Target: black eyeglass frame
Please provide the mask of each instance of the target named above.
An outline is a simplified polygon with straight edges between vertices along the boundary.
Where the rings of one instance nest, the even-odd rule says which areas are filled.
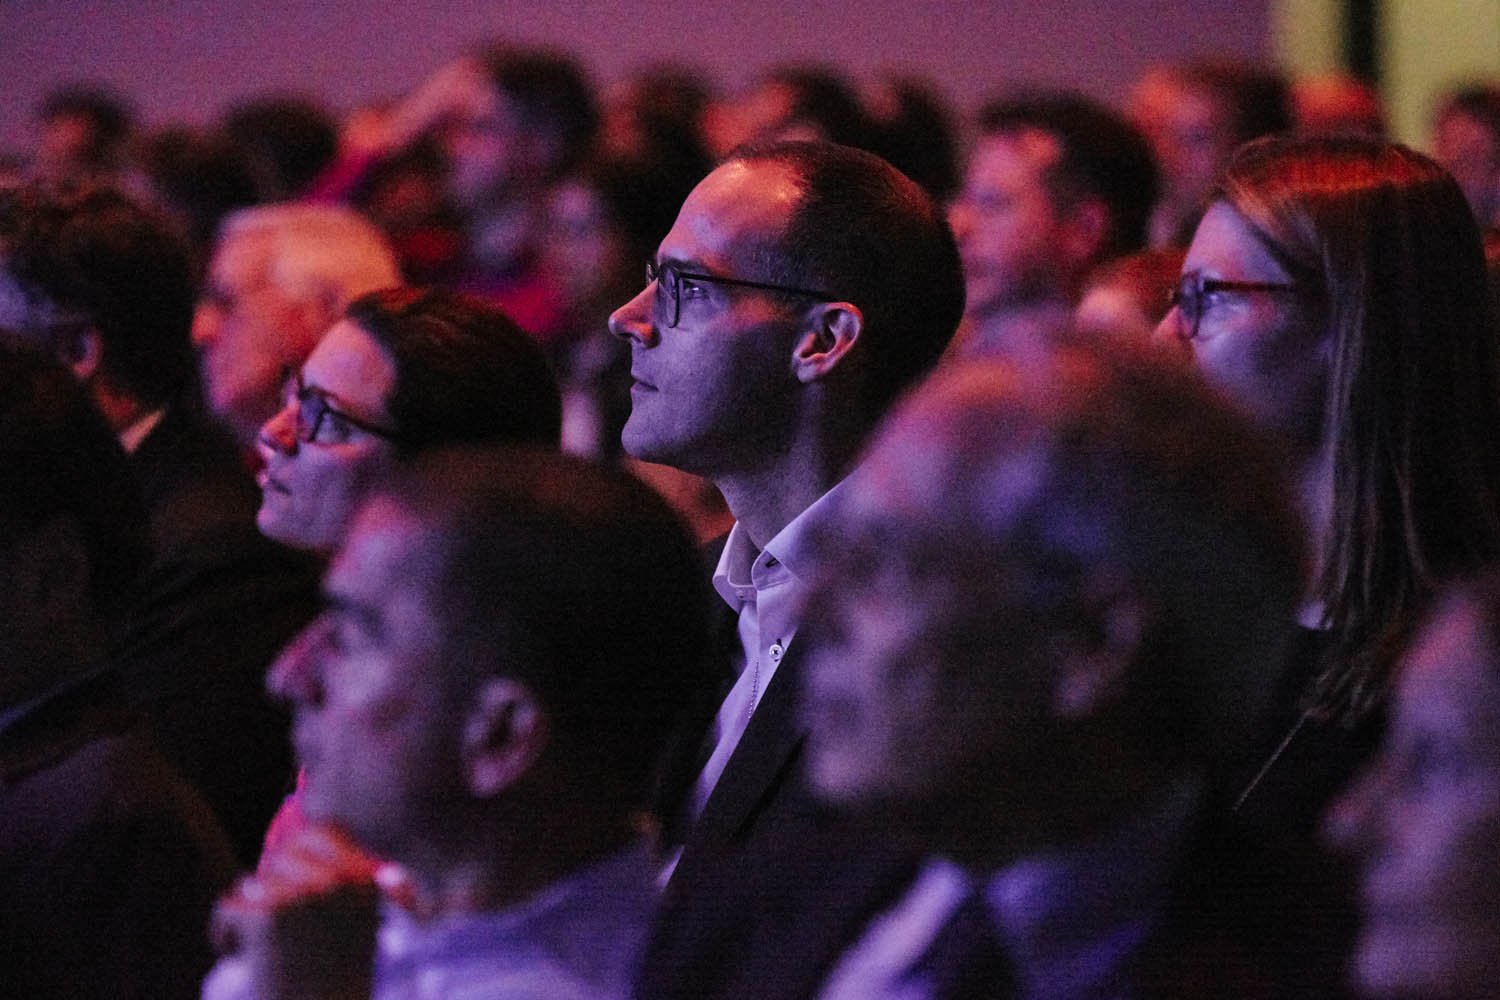
[[[282,396],[288,403],[294,398],[297,402],[295,433],[301,443],[317,443],[317,435],[325,419],[331,415],[359,430],[388,441],[397,442],[402,437],[397,431],[356,417],[332,405],[323,391],[305,384],[301,369],[289,373],[285,380],[286,390]],[[307,413],[310,405],[313,412]]]
[[[1179,328],[1187,328],[1187,340],[1197,340],[1204,308],[1202,301],[1204,296],[1218,292],[1239,292],[1286,293],[1298,291],[1301,286],[1287,282],[1257,282],[1200,278],[1195,272],[1182,276],[1168,295],[1169,308],[1175,307],[1179,314]]]
[[[658,266],[654,260],[646,260],[647,285],[656,282],[659,296],[664,289],[663,277],[673,276],[670,287],[665,289],[672,301],[672,319],[667,328],[674,328],[679,324],[681,303],[680,286],[683,279],[792,294],[831,302],[835,297],[823,291],[702,273],[687,272],[670,263]]]

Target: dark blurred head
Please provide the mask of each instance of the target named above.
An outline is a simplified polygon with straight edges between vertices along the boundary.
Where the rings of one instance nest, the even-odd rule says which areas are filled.
[[[197,266],[205,267],[220,221],[231,212],[254,204],[262,199],[253,172],[237,145],[224,133],[186,128],[171,128],[154,133],[144,141],[141,153],[142,165],[161,204],[174,215],[191,240]]]
[[[310,98],[294,96],[270,96],[256,99],[234,106],[224,118],[224,128],[249,164],[256,181],[259,201],[282,201],[297,198],[333,159],[337,151],[337,126],[333,118],[323,106]]]
[[[97,369],[83,374],[100,379],[111,391],[153,408],[164,404],[192,382],[195,368],[190,335],[195,296],[194,278],[187,243],[172,224],[119,191],[106,187],[56,188],[37,186],[7,193],[0,201],[0,255],[4,273],[19,289],[1,320],[73,365],[86,363],[91,338],[98,338]]]
[[[838,801],[887,804],[928,833],[936,850],[952,835],[974,847],[977,821],[999,845],[1095,836],[1085,825],[1131,815],[1177,780],[1243,751],[1270,696],[1265,671],[1285,655],[1301,585],[1300,534],[1281,458],[1189,372],[1144,351],[1084,345],[1062,348],[1037,368],[980,364],[942,372],[897,408],[838,499],[806,618],[811,719],[810,776],[823,794]]]
[[[36,108],[35,117],[41,129],[41,140],[33,167],[39,176],[54,179],[79,179],[114,167],[133,124],[133,114],[127,102],[117,94],[100,85],[82,83],[68,85],[48,93]]]
[[[305,807],[314,818],[338,822],[369,847],[405,861],[409,845],[450,848],[465,859],[477,849],[527,852],[510,863],[544,867],[557,846],[520,834],[584,822],[595,828],[565,835],[572,841],[629,836],[628,815],[645,804],[655,764],[694,684],[706,643],[704,589],[693,545],[661,499],[627,475],[548,452],[465,449],[431,453],[403,471],[388,490],[366,502],[324,585],[331,606],[283,656],[271,673],[271,688],[294,702],[306,780]],[[651,595],[645,603],[619,599],[626,594]]]
[[[86,603],[78,610],[105,618],[120,610],[130,597],[135,580],[145,568],[150,554],[146,516],[133,476],[118,440],[89,400],[87,392],[56,359],[0,331],[0,558],[22,539],[58,525],[85,560],[83,584],[78,595]],[[22,627],[25,623],[9,619],[0,631]],[[9,572],[5,574],[11,588],[22,589]]]
[[[957,139],[953,113],[946,100],[928,81],[913,77],[894,77],[883,81],[872,102],[872,149],[924,188],[937,203],[947,203],[959,186]]]

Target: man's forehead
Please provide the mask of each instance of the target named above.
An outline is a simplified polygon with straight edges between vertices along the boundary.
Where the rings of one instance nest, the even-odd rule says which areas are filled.
[[[1023,169],[1038,175],[1055,164],[1062,154],[1062,144],[1056,136],[1040,127],[1022,126],[1017,128],[983,136],[977,146],[974,161],[975,168],[981,171],[1016,170]]]
[[[210,265],[210,273],[213,280],[219,283],[245,284],[261,279],[268,269],[274,241],[272,231],[265,229],[254,229],[230,234],[221,240],[213,255]]]
[[[716,168],[688,196],[671,231],[660,245],[661,260],[708,267],[723,266],[761,248],[775,244],[786,228],[804,193],[799,179],[791,169],[779,163],[760,161],[733,161]]]

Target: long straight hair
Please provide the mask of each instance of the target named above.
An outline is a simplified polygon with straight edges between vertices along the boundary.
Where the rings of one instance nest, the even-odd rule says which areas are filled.
[[[1424,605],[1443,581],[1500,558],[1500,365],[1480,235],[1471,211],[1455,181],[1432,160],[1402,146],[1354,137],[1264,139],[1243,147],[1228,167],[1218,198],[1236,209],[1295,279],[1308,283],[1329,339],[1330,367],[1324,441],[1332,452],[1332,507],[1316,588],[1331,641],[1310,705],[1351,722],[1383,704],[1394,658]]]

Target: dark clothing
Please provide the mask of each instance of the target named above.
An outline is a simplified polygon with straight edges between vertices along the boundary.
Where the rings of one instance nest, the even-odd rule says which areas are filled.
[[[263,538],[254,524],[260,493],[230,436],[190,407],[173,405],[130,458],[150,517],[155,557],[138,600],[128,611],[113,656],[125,680],[129,703],[150,717],[167,758],[198,788],[223,823],[243,867],[252,867],[271,816],[290,787],[293,774],[287,713],[266,696],[263,676],[274,656],[316,612],[319,562]]]
[[[233,862],[227,841],[207,807],[156,750],[144,721],[125,708],[116,676],[106,672],[40,700],[0,731],[0,996],[23,998],[150,998],[156,1000],[194,997],[212,959],[205,932],[213,902],[233,876]]]
[[[1211,834],[1222,877],[1239,884],[1251,937],[1292,965],[1294,981],[1330,987],[1318,993],[1310,986],[1298,996],[1346,996],[1344,966],[1357,934],[1356,872],[1351,860],[1326,848],[1320,835],[1322,820],[1332,802],[1374,755],[1384,732],[1384,716],[1376,712],[1350,727],[1303,706],[1304,696],[1319,671],[1325,647],[1323,633],[1304,629],[1280,682],[1263,738],[1221,784]]]

